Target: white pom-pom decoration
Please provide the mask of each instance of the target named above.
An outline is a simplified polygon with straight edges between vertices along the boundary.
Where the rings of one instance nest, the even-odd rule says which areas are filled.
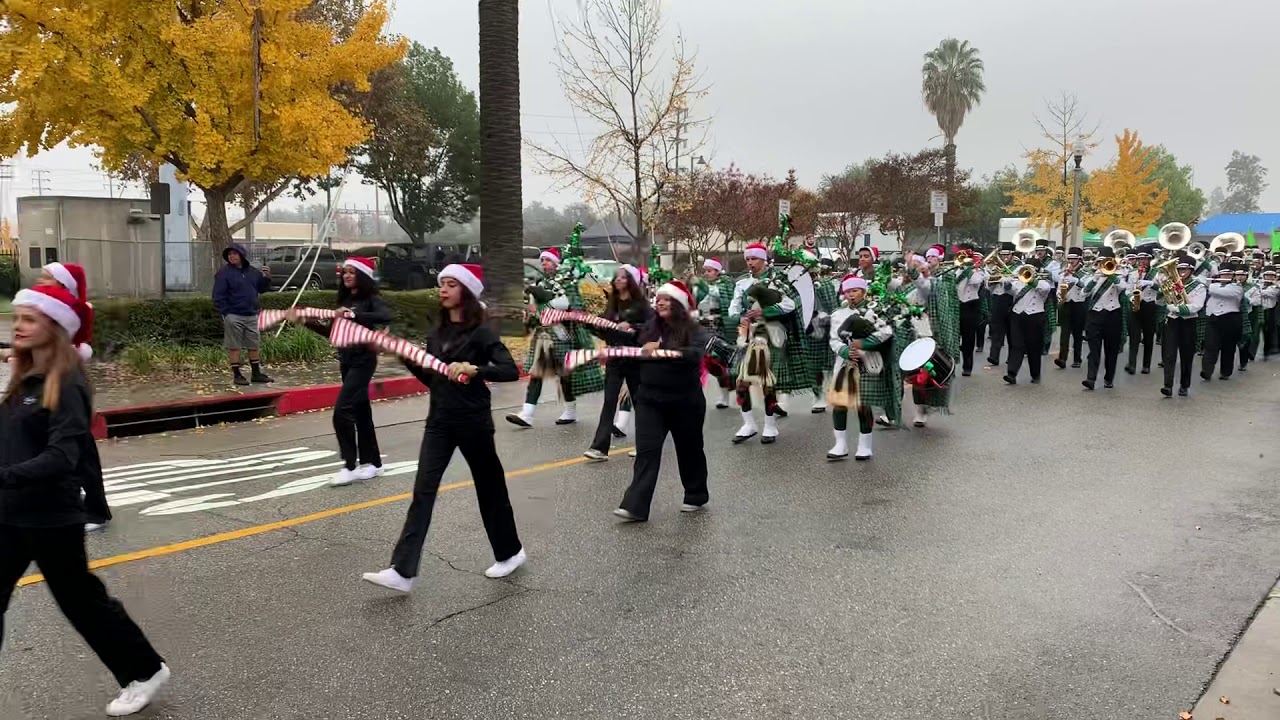
[[[82,343],[77,346],[77,351],[83,362],[88,362],[93,356],[93,347],[86,343]]]

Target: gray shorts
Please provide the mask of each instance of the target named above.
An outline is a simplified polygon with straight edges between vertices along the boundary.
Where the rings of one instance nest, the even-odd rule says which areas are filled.
[[[242,350],[257,351],[260,347],[260,338],[257,315],[227,315],[223,317],[224,327],[224,348],[228,350]]]

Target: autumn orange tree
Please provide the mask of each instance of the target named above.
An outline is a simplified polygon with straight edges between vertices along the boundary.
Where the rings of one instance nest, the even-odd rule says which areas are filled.
[[[369,1],[348,32],[339,33],[315,16],[313,0],[202,1],[171,3],[137,2],[130,0],[5,0],[4,23],[0,23],[0,112],[0,157],[25,148],[29,156],[62,143],[95,147],[104,168],[117,171],[140,156],[158,163],[170,163],[205,194],[209,237],[219,251],[231,241],[225,206],[227,198],[247,183],[274,184],[290,177],[324,177],[367,137],[367,124],[338,101],[334,89],[366,90],[372,72],[401,58],[405,43],[383,36],[388,10],[383,0]]]
[[[1169,193],[1155,173],[1158,158],[1154,148],[1143,145],[1136,132],[1126,129],[1122,135],[1116,136],[1117,154],[1115,160],[1106,168],[1091,175],[1086,186],[1088,200],[1082,211],[1083,224],[1088,228],[1101,231],[1111,228],[1127,229],[1141,236],[1147,227],[1160,219]]]
[[[1035,123],[1040,132],[1041,145],[1025,152],[1026,169],[1021,183],[1009,193],[1010,199],[1006,212],[1026,217],[1028,226],[1052,228],[1067,226],[1075,191],[1071,174],[1064,171],[1072,161],[1074,144],[1081,142],[1088,153],[1101,144],[1093,139],[1097,129],[1096,125],[1090,126],[1087,114],[1080,109],[1077,97],[1063,92],[1056,100],[1046,100],[1045,114],[1035,116]],[[1087,202],[1087,185],[1082,185],[1082,203]]]

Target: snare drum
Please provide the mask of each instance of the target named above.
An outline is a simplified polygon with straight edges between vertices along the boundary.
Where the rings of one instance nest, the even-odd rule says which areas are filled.
[[[712,335],[708,341],[704,351],[706,356],[711,359],[715,360],[726,367],[730,365],[732,359],[736,348],[722,338],[717,335]]]
[[[913,373],[928,365],[933,380],[940,385],[945,385],[955,376],[955,362],[939,347],[933,338],[920,338],[909,344],[901,353],[899,363],[901,370],[906,373]]]

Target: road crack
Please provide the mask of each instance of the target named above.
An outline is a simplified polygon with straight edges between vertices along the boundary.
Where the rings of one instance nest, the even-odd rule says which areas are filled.
[[[533,591],[529,589],[521,587],[512,583],[507,583],[518,589],[514,592],[509,593],[503,596],[487,602],[460,610],[446,615],[428,625],[427,629],[433,628],[447,621],[463,615],[477,611],[503,602],[509,599],[520,596]]]
[[[1193,634],[1177,625],[1174,621],[1165,615],[1157,608],[1144,591],[1131,581],[1124,579],[1123,581],[1135,592],[1146,605],[1151,612],[1163,623],[1170,628],[1187,637],[1194,637]]]

